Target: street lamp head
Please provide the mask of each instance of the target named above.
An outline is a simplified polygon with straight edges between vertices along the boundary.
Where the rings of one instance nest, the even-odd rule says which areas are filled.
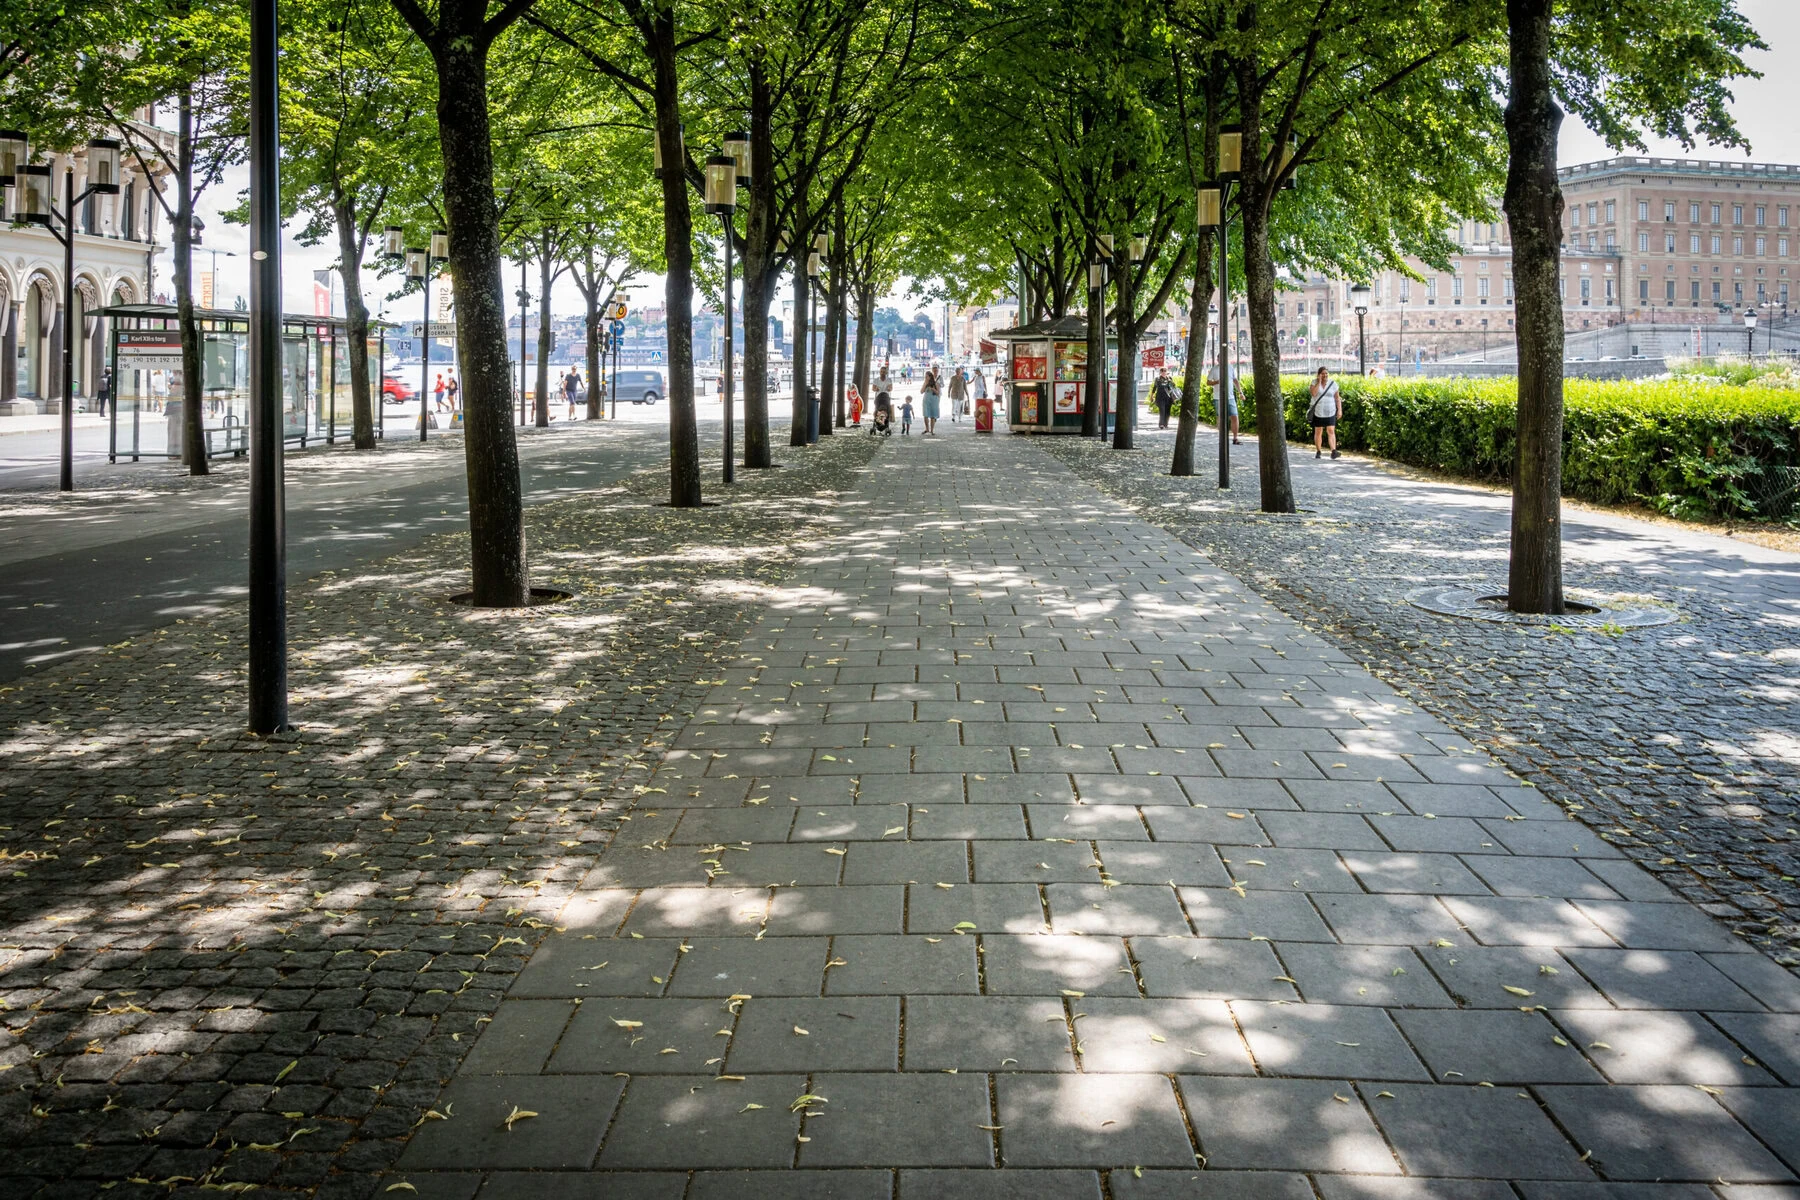
[[[806,272],[809,279],[817,280],[820,269],[820,255],[817,251],[813,251],[808,256],[806,267]]]
[[[1221,224],[1221,188],[1209,185],[1201,188],[1198,194],[1198,217],[1197,224],[1200,229],[1215,229]]]
[[[1091,289],[1098,290],[1105,287],[1105,267],[1103,263],[1096,261],[1089,265],[1089,285]]]
[[[822,258],[828,258],[830,251],[830,239],[828,234],[821,232],[815,236],[813,244],[814,251]]]
[[[1754,309],[1751,308],[1746,310],[1743,316],[1743,321],[1746,328],[1751,330],[1755,330],[1758,320],[1758,315]]]
[[[1371,298],[1371,289],[1367,284],[1357,283],[1350,288],[1350,298],[1353,309],[1359,316],[1364,316],[1369,310]]]
[[[120,192],[121,170],[121,144],[117,140],[97,138],[89,141],[87,149],[88,189],[97,194],[116,194]]]
[[[723,140],[723,153],[730,156],[734,159],[736,170],[736,183],[740,186],[748,187],[752,181],[752,150],[750,140],[747,133],[740,131],[734,131],[726,134]]]
[[[422,281],[426,278],[428,269],[426,248],[407,248],[406,255],[406,274],[409,281],[416,282]]]
[[[16,193],[13,214],[15,221],[35,224],[48,225],[50,221],[52,182],[51,168],[47,165],[22,164],[17,168],[14,183]]]
[[[776,250],[778,254],[788,254],[790,247],[790,240],[788,234],[784,231],[778,231],[776,235]]]
[[[404,239],[404,231],[400,226],[388,225],[383,229],[382,252],[383,256],[392,259],[397,259],[403,256],[405,252]]]
[[[440,261],[449,260],[449,241],[447,231],[434,231],[431,236],[429,246],[431,258]]]
[[[1298,140],[1297,135],[1290,135],[1289,141],[1283,148],[1279,170],[1287,176],[1282,186],[1284,190],[1293,190],[1297,188],[1297,170],[1291,174],[1286,174],[1297,153],[1298,147]]]
[[[1242,134],[1241,127],[1236,125],[1228,125],[1221,128],[1218,142],[1220,177],[1225,180],[1235,180],[1241,172],[1242,144]]]
[[[23,131],[9,130],[0,130],[0,190],[14,186],[14,178],[19,169],[29,161],[29,143],[27,135]]]
[[[707,157],[704,167],[704,184],[705,210],[710,214],[728,216],[735,212],[738,165],[737,159],[729,153]]]
[[[1134,262],[1142,261],[1145,255],[1147,247],[1147,238],[1140,235],[1133,235],[1129,242],[1130,259]]]
[[[1102,233],[1096,237],[1099,257],[1103,260],[1108,262],[1112,260],[1114,252],[1114,235]]]

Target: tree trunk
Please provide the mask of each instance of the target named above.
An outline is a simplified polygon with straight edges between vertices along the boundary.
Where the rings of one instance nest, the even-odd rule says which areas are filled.
[[[604,402],[600,384],[601,334],[602,326],[600,302],[601,279],[590,275],[588,281],[591,286],[583,291],[586,308],[584,328],[586,349],[586,418],[591,421],[602,419]]]
[[[1189,330],[1184,361],[1184,374],[1174,451],[1170,472],[1171,476],[1186,477],[1194,475],[1194,451],[1199,419],[1199,396],[1205,381],[1204,356],[1209,327],[1207,312],[1213,296],[1213,261],[1214,235],[1210,230],[1202,230],[1198,235],[1195,274],[1189,309]]]
[[[354,203],[348,195],[340,192],[333,207],[340,248],[340,271],[345,291],[348,346],[353,400],[353,444],[356,449],[368,450],[376,448],[375,413],[372,398],[368,347],[369,331],[369,313],[363,299],[360,277],[362,246]]]
[[[473,603],[483,607],[517,607],[529,602],[529,580],[518,457],[511,413],[511,385],[488,106],[486,48],[468,30],[445,29],[432,45],[438,76],[438,118],[444,177],[443,200],[448,224],[465,434],[465,460],[469,494]]]
[[[1564,330],[1559,280],[1563,201],[1556,173],[1559,129],[1563,114],[1554,98],[1550,53],[1553,0],[1508,0],[1511,83],[1505,118],[1510,155],[1504,207],[1512,232],[1517,325],[1518,385],[1508,606],[1514,612],[1556,614],[1564,611],[1561,566],[1560,500],[1562,460]]]
[[[545,232],[539,239],[540,260],[539,329],[537,341],[534,418],[536,427],[547,428],[550,423],[550,389],[549,358],[553,348],[553,341],[551,288],[554,279],[552,247],[553,235]]]
[[[775,231],[775,203],[771,111],[773,103],[765,71],[757,60],[750,64],[750,132],[752,171],[742,267],[743,347],[742,409],[744,467],[764,470],[772,465],[769,425],[769,402],[773,389],[770,368],[769,313],[777,282],[773,275]]]
[[[1258,83],[1259,61],[1253,53],[1240,60],[1239,96],[1242,133],[1242,172],[1239,189],[1244,241],[1242,253],[1246,277],[1246,296],[1251,334],[1253,390],[1256,400],[1261,511],[1290,514],[1296,510],[1287,451],[1284,411],[1280,391],[1280,356],[1275,315],[1275,271],[1269,244],[1270,181],[1266,177]],[[1252,8],[1249,19],[1254,27],[1255,16]]]
[[[657,130],[665,166],[662,182],[666,276],[667,357],[671,463],[671,506],[696,508],[702,504],[701,473],[695,406],[692,331],[692,220],[681,128],[673,6],[658,8],[651,19],[655,35],[652,42]]]
[[[808,375],[807,351],[810,334],[806,319],[805,301],[807,296],[806,252],[797,238],[794,244],[795,259],[793,293],[793,368],[792,425],[790,431],[790,446],[804,446],[808,444],[806,411]]]
[[[1134,435],[1137,418],[1137,334],[1135,308],[1136,304],[1134,270],[1129,251],[1131,233],[1128,226],[1116,241],[1117,249],[1115,257],[1117,264],[1119,381],[1115,407],[1114,450],[1134,449]]]
[[[182,356],[183,458],[192,476],[208,475],[210,470],[204,435],[203,388],[203,365],[192,291],[193,164],[195,153],[191,87],[183,87],[179,97],[177,206],[172,234],[178,322]]]
[[[743,404],[744,467],[751,469],[765,469],[773,465],[769,426],[769,401],[775,383],[770,361],[769,315],[772,303],[772,290],[778,282],[765,267],[753,285],[747,271],[743,297],[744,345]]]
[[[861,285],[856,292],[857,320],[854,378],[859,395],[863,397],[866,409],[872,402],[873,398],[870,394],[874,345],[874,333],[873,316],[875,304],[874,287]]]

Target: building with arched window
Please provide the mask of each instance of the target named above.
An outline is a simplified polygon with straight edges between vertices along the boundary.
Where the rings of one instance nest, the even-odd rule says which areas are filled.
[[[118,195],[95,195],[78,204],[74,219],[74,279],[72,312],[64,313],[64,250],[54,235],[43,227],[0,224],[0,417],[58,411],[62,390],[62,350],[65,320],[74,323],[73,393],[78,407],[90,407],[102,381],[109,333],[99,311],[114,304],[151,300],[153,264],[163,224],[157,195],[164,172],[154,158],[149,170],[127,151]],[[72,168],[77,195],[87,187],[85,147],[38,158],[52,167],[58,211],[64,194],[65,172]],[[148,125],[148,111],[133,131],[140,138],[172,141],[173,135]]]

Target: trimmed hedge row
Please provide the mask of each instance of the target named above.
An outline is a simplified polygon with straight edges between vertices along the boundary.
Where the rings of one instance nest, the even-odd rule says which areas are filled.
[[[1565,380],[1564,494],[1601,503],[1640,503],[1676,517],[1785,517],[1800,509],[1793,487],[1800,474],[1800,392],[1698,383],[1691,380],[1627,381]],[[1466,478],[1509,482],[1515,447],[1516,380],[1509,379],[1377,379],[1337,376],[1346,404],[1338,426],[1339,446]],[[1308,378],[1284,377],[1283,396],[1288,438],[1310,444]],[[1255,428],[1255,401],[1248,394],[1239,405],[1243,428]],[[1202,391],[1202,420],[1213,422],[1212,396]]]

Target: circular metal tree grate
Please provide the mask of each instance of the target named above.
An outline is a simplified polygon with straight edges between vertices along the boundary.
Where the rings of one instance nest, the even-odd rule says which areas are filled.
[[[1572,590],[1565,595],[1566,612],[1559,614],[1518,614],[1506,609],[1506,593],[1467,587],[1435,586],[1412,591],[1407,598],[1410,603],[1436,614],[1506,624],[1604,631],[1650,627],[1677,622],[1679,610],[1633,597],[1617,597]]]

